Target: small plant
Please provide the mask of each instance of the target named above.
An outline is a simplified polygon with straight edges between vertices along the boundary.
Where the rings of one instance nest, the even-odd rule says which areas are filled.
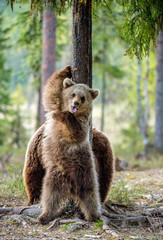
[[[99,221],[95,223],[94,226],[97,227],[102,227],[103,223],[102,221]]]
[[[61,229],[64,230],[66,230],[71,227],[72,224],[68,223],[67,223],[63,225],[62,225]]]

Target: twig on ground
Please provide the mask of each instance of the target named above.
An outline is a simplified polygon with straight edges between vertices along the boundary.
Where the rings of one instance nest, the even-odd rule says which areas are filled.
[[[107,204],[108,205],[102,205],[108,210],[110,210],[116,214],[119,214],[119,212],[115,210],[112,206]]]
[[[60,218],[56,218],[58,219],[55,219],[52,223],[47,229],[51,229],[55,227],[55,226],[59,224]]]
[[[129,208],[129,207],[123,204],[117,203],[111,203],[111,205],[125,208]]]
[[[155,228],[159,228],[163,227],[163,222],[159,223],[154,225]]]
[[[158,218],[153,218],[146,216],[138,216],[136,217],[125,217],[122,219],[117,219],[113,218],[115,219],[110,219],[110,221],[120,223],[120,224],[124,222],[126,222],[128,224],[134,224],[139,225],[144,223],[148,223],[151,227],[151,222],[154,221],[156,221],[160,219]]]
[[[73,218],[75,219],[62,219],[61,218],[60,223],[65,224],[66,223],[70,223],[83,224],[87,223],[87,222],[78,218]]]
[[[124,216],[125,215],[118,215],[117,213],[117,215],[109,213],[106,209],[102,209],[102,215],[109,218],[113,219],[117,219],[122,218],[123,220]]]
[[[144,214],[144,215],[149,216],[156,216],[157,215],[159,217],[163,218],[163,210],[159,209],[153,209],[151,210],[147,210]]]

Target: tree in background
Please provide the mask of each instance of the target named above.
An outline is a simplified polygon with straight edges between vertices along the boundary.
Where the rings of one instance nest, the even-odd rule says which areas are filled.
[[[159,151],[163,153],[163,29],[159,34],[159,39],[157,51],[157,78],[156,97],[156,115],[155,132],[155,146]]]
[[[148,132],[149,128],[148,123],[149,125],[149,98],[148,89],[149,73],[150,69],[149,60],[149,56],[146,56],[146,73],[144,79],[144,130],[146,138],[145,144],[143,145],[145,145],[145,149],[146,153],[148,152],[149,144],[149,134]]]
[[[55,72],[56,60],[56,21],[57,23],[55,12],[50,8],[51,4],[49,3],[48,2],[46,8],[43,12],[43,17],[42,36],[42,71],[41,80],[42,84],[41,85],[42,91],[47,79]],[[45,114],[42,103],[41,106],[41,123],[44,123],[45,119]]]
[[[141,77],[142,71],[142,67],[141,60],[140,58],[136,59],[138,60],[137,81],[137,109],[139,121],[139,126],[141,133],[145,150],[146,157],[148,153],[149,142],[148,125],[149,117],[148,110],[149,112],[148,105],[148,84],[149,66],[149,60],[147,56],[146,61],[146,73],[144,79],[144,107],[142,98],[141,89],[142,75]]]
[[[17,43],[19,49],[23,47],[22,51],[24,51],[23,59],[24,59],[23,65],[28,65],[27,70],[28,74],[32,75],[32,84],[36,90],[38,97],[37,108],[36,129],[41,125],[40,121],[41,111],[41,72],[45,75],[45,71],[41,71],[42,63],[41,58],[42,60],[42,35],[43,37],[42,30],[43,29],[42,22],[42,16],[38,15],[36,11],[31,15],[30,11],[24,11],[26,12],[19,13],[17,19],[17,25],[20,29],[19,37]],[[57,41],[56,57],[58,62],[60,61],[62,54],[61,54],[64,49],[69,43],[69,39],[67,36],[67,31],[69,31],[67,24],[67,19],[64,17],[59,17],[57,23],[57,30],[58,36],[56,40],[52,37],[51,41],[52,41],[54,47],[55,43],[54,40]],[[52,72],[55,65],[54,61],[50,68],[46,69],[46,74],[48,74],[48,71]],[[46,52],[47,50],[47,46],[44,50]],[[66,37],[63,35],[66,34]],[[53,53],[56,50],[54,49]]]
[[[116,34],[116,32],[118,28],[118,20],[115,13],[116,12],[115,8],[113,11],[114,6],[110,6],[110,10],[103,7],[99,8],[95,13],[95,17],[93,19],[93,63],[95,67],[95,71],[97,75],[97,70],[100,74],[100,78],[102,83],[101,92],[101,123],[100,125],[101,131],[104,131],[105,121],[105,113],[106,101],[107,103],[107,107],[111,101],[112,100],[108,97],[111,95],[112,96],[110,87],[111,83],[113,84],[114,79],[121,79],[123,78],[125,74],[122,68],[118,62],[112,63],[113,59],[111,59],[111,55],[114,56],[114,53],[112,48],[114,48],[113,45],[114,45],[116,40],[119,40],[119,38]]]
[[[0,144],[2,147],[2,149],[0,149],[2,155],[8,154],[7,153],[7,151],[11,151],[12,147],[17,147],[19,148],[25,144],[26,144],[25,139],[26,134],[25,133],[24,123],[24,119],[22,116],[19,102],[21,98],[21,97],[20,90],[15,100],[14,93],[16,92],[12,93],[10,85],[11,71],[10,69],[7,69],[5,65],[6,61],[5,54],[5,50],[9,48],[7,42],[8,38],[6,38],[9,29],[3,29],[3,14],[1,10],[0,13],[0,104]]]
[[[8,29],[3,29],[3,13],[0,9],[0,145],[3,145],[6,140],[7,142],[7,133],[9,130],[10,124],[10,120],[9,122],[8,117],[10,113],[9,111],[11,102],[10,101],[10,82],[11,70],[6,68],[5,63],[6,65],[6,60],[4,51],[8,48],[6,41],[7,41],[7,35]]]
[[[26,130],[24,122],[26,121],[26,115],[24,115],[23,110],[24,105],[26,100],[24,96],[22,86],[18,84],[14,92],[12,92],[11,97],[11,101],[12,107],[11,114],[12,118],[11,125],[11,134],[10,145],[11,143],[13,147],[19,148],[26,147],[27,141],[27,137]]]
[[[25,56],[24,57],[25,61],[28,65],[30,73],[33,77],[33,84],[35,87],[37,91],[38,98],[37,109],[36,129],[40,126],[41,106],[41,67],[42,47],[42,18],[38,16],[38,15],[35,11],[31,17],[30,11],[26,11],[21,13],[20,13],[17,18],[17,24],[20,28],[20,32],[19,37],[17,43],[19,48],[20,47],[24,47],[26,52]]]

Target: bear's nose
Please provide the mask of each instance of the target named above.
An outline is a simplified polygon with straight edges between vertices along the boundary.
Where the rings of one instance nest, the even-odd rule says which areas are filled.
[[[75,106],[78,106],[79,104],[78,100],[77,102],[76,100],[74,103]]]

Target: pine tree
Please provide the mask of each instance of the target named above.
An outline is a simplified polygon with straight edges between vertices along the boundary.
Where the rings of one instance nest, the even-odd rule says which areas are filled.
[[[155,145],[156,149],[163,153],[163,29],[159,34],[159,42],[157,52],[157,78],[156,97],[156,115],[155,132]]]
[[[32,17],[29,10],[19,14],[18,17],[17,23],[20,28],[20,33],[18,41],[18,46],[24,47],[26,49],[26,53],[27,53],[24,57],[24,59],[27,63],[30,73],[33,77],[34,80],[33,83],[37,91],[38,98],[37,111],[36,127],[37,129],[40,125],[40,120],[41,108],[40,110],[41,102],[41,67],[42,47],[42,18],[37,15],[39,14],[35,13],[34,13]]]
[[[9,114],[10,98],[10,90],[9,86],[10,80],[11,70],[9,69],[7,69],[6,64],[5,51],[7,47],[7,40],[6,35],[8,31],[8,30],[3,28],[3,13],[0,9],[0,145],[2,145],[4,143],[7,130],[6,128],[8,128],[8,121],[7,114]]]
[[[11,72],[9,68],[8,70],[5,65],[6,63],[5,53],[4,52],[7,47],[6,43],[7,39],[6,37],[7,31],[6,29],[3,29],[3,13],[4,12],[0,11],[0,104],[0,111],[1,113],[5,113],[7,111],[7,107],[9,104],[9,88],[10,76]]]

